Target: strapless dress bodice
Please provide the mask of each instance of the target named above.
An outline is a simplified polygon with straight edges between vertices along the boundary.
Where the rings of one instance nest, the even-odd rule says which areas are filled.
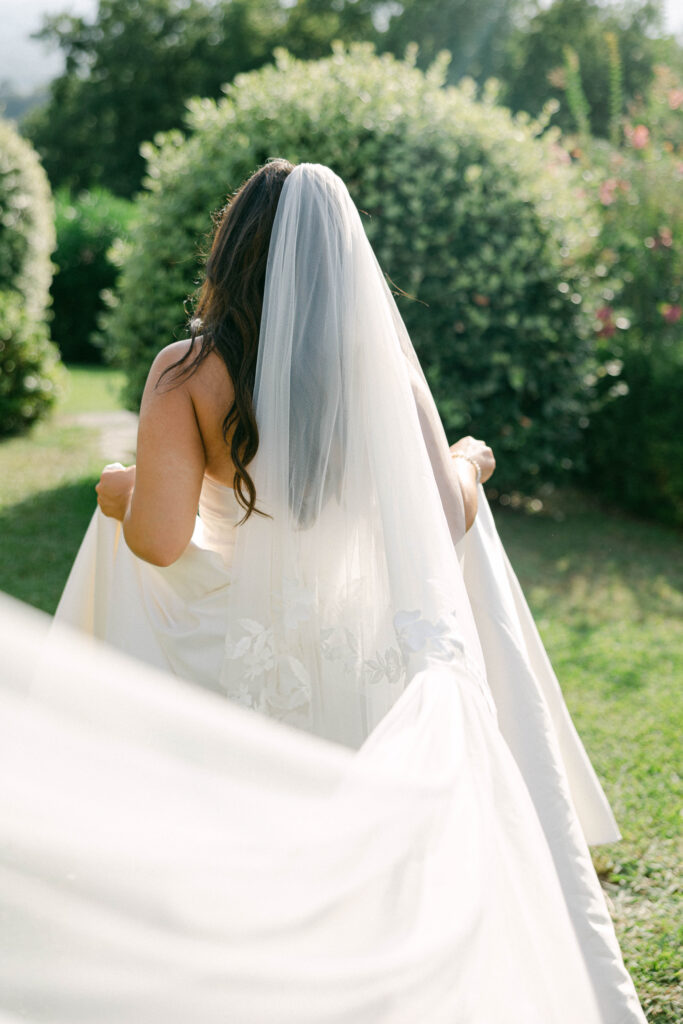
[[[199,520],[193,540],[201,546],[211,549],[219,553],[226,564],[231,564],[235,540],[235,532],[237,524],[244,516],[244,509],[238,504],[234,489],[219,483],[205,476],[202,485],[199,501]]]

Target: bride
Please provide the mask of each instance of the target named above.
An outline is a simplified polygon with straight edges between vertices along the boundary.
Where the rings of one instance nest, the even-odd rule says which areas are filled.
[[[203,1021],[377,1024],[641,1024],[645,1019],[620,951],[587,845],[621,838],[611,810],[575,729],[478,485],[495,470],[493,454],[483,442],[464,437],[449,449],[432,396],[344,182],[322,165],[272,160],[252,175],[225,210],[216,231],[190,339],[163,348],[152,365],[141,404],[136,467],[107,466],[97,487],[99,506],[77,556],[36,676],[3,697],[3,774],[10,784],[1,800],[0,897],[7,926],[0,968],[0,1016],[5,1020],[139,1024]],[[5,636],[11,675],[23,676],[32,631],[9,609]],[[92,647],[83,631],[109,645]]]

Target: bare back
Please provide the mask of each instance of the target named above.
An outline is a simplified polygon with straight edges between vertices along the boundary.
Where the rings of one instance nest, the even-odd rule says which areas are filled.
[[[226,486],[233,487],[235,468],[230,455],[230,433],[226,442],[223,436],[222,425],[225,417],[234,399],[234,387],[224,362],[216,352],[212,351],[203,361],[196,372],[188,379],[187,386],[192,402],[206,457],[205,475]]]

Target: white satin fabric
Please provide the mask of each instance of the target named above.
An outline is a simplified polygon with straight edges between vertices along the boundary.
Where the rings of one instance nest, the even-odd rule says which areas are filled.
[[[0,1020],[57,1024],[223,1024],[226,1020],[249,1024],[416,1024],[619,1024],[645,1020],[620,956],[590,860],[575,877],[591,904],[591,915],[578,926],[571,907],[578,893],[566,891],[527,788],[478,686],[455,686],[447,669],[420,673],[358,753],[271,720],[59,626],[45,639],[46,625],[15,604],[1,602],[3,661],[0,695]],[[120,543],[115,561],[135,558]]]
[[[621,838],[611,811],[573,724],[481,492],[477,523],[457,545],[486,659],[495,715],[485,692],[471,681],[454,688],[448,673],[423,673],[353,758],[348,750],[244,712],[222,697],[206,702],[222,664],[225,614],[238,509],[232,490],[205,478],[194,537],[183,557],[165,569],[138,560],[125,545],[120,524],[96,511],[73,567],[56,618],[201,688],[152,678],[142,664],[89,648],[53,630],[48,646],[51,669],[38,672],[5,722],[3,777],[12,781],[14,819],[2,849],[15,849],[6,885],[14,892],[28,880],[56,894],[54,909],[32,908],[24,948],[12,938],[7,974],[25,959],[23,982],[13,982],[24,999],[50,957],[35,934],[49,921],[76,975],[86,945],[102,981],[88,1010],[74,1008],[90,998],[81,983],[59,983],[65,1015],[19,1017],[50,1021],[183,1021],[184,999],[200,1001],[204,1021],[225,1009],[238,1021],[348,1021],[541,1022],[621,1024],[645,1020],[622,957],[587,845]],[[204,903],[188,906],[200,891],[210,904],[227,883],[240,889],[239,911],[229,910],[227,893],[212,908],[212,923],[223,957],[214,1012],[199,994]],[[102,904],[112,906],[121,938],[138,950],[138,929],[162,929],[161,962],[109,960],[112,940],[106,930],[94,946],[92,931],[101,929]],[[15,610],[6,609],[4,648],[10,650],[9,679],[30,679],[37,641]],[[314,959],[318,941],[327,942],[322,1003],[304,991],[293,951],[299,942]],[[274,950],[240,980],[247,953],[236,955],[242,926],[257,958],[266,934],[278,935]],[[122,970],[145,994],[111,1010],[112,973]],[[402,987],[392,955],[407,966],[414,955],[435,957],[418,970],[414,996]],[[88,879],[81,936],[63,925],[83,895],[72,879]],[[53,1006],[57,997],[48,980],[37,986],[35,1000]],[[425,953],[415,933],[422,915],[433,935]],[[282,924],[278,890],[295,888]],[[135,791],[137,814],[152,815],[143,830],[127,804]],[[285,852],[271,840],[283,831],[298,853]],[[170,980],[181,956],[189,956],[182,983]],[[296,899],[317,924],[296,922]],[[162,986],[181,999],[173,1017]],[[339,990],[352,982],[354,965],[359,972],[353,998]],[[19,899],[22,935],[26,928],[26,893]],[[92,847],[92,831],[113,848]],[[60,849],[69,833],[68,872]],[[336,794],[341,787],[348,797],[341,814]],[[242,872],[236,881],[228,867],[236,858]],[[312,966],[311,988],[322,983]],[[141,759],[153,777],[138,774]],[[356,882],[366,870],[374,881]]]

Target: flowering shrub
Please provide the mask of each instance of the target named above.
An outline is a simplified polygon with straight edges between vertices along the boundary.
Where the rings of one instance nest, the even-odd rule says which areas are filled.
[[[150,364],[158,349],[186,331],[183,303],[197,279],[210,222],[209,214],[268,156],[327,163],[343,178],[364,217],[365,228],[385,272],[411,298],[399,294],[397,301],[430,380],[451,440],[467,432],[487,438],[498,458],[497,486],[523,488],[571,468],[594,387],[586,381],[595,376],[594,273],[586,268],[600,226],[595,205],[559,142],[557,130],[496,105],[496,84],[490,81],[479,98],[472,81],[444,89],[446,64],[438,61],[425,75],[408,61],[376,56],[369,45],[356,45],[317,62],[301,62],[280,51],[276,64],[236,78],[223,101],[198,100],[191,103],[187,137],[172,131],[146,147],[148,174],[131,245],[119,248],[123,271],[107,323],[107,344],[128,371],[128,401],[137,403]]]
[[[668,68],[658,67],[652,94],[632,108],[623,126],[623,140],[620,147],[582,139],[578,155],[587,187],[597,195],[603,214],[596,271],[602,279],[602,304],[596,312],[596,335],[604,369],[595,384],[607,403],[593,415],[587,434],[588,462],[592,484],[610,498],[636,511],[683,523],[683,315],[683,86]]]
[[[17,432],[36,420],[48,410],[56,396],[58,358],[56,350],[49,340],[46,322],[52,267],[49,256],[54,246],[54,231],[50,190],[46,176],[32,147],[20,137],[9,122],[0,120],[0,435]]]

